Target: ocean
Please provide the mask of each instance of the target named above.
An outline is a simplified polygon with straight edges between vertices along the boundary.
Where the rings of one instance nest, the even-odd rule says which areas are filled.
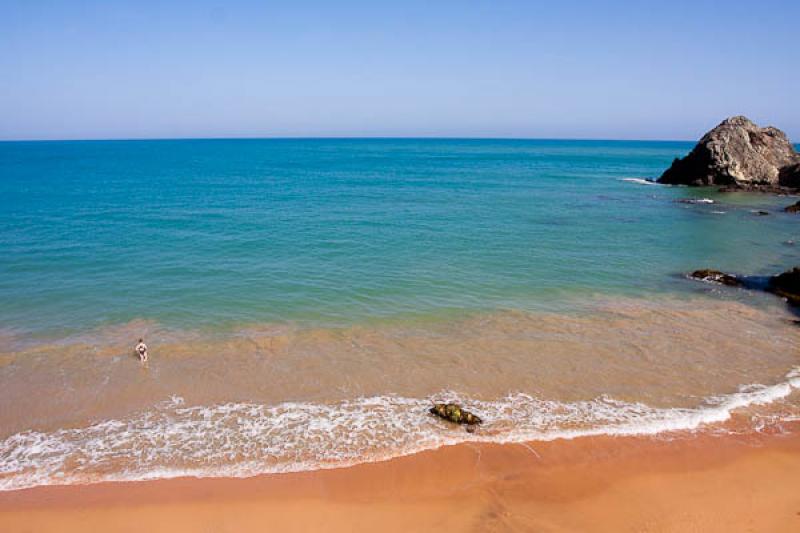
[[[0,158],[0,491],[33,486],[183,476],[237,476],[351,466],[465,441],[522,442],[607,434],[642,434],[681,439],[697,432],[782,432],[782,422],[800,418],[800,331],[784,302],[774,296],[687,280],[686,272],[707,267],[750,275],[770,275],[800,264],[798,218],[781,211],[793,198],[657,185],[649,181],[693,146],[686,142],[412,139],[242,139],[208,140],[1,142]],[[487,422],[473,434],[426,415],[430,401],[459,400]],[[132,352],[140,336],[150,345],[150,362],[142,365]]]

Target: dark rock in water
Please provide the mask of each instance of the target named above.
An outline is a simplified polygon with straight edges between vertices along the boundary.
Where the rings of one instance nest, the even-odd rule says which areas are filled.
[[[800,212],[800,201],[799,201],[794,204],[790,205],[785,208],[784,209],[785,212],[792,213],[796,213]]]
[[[724,285],[733,286],[739,286],[743,285],[742,281],[735,276],[711,269],[702,269],[692,272],[689,276],[692,278],[697,279],[702,281],[719,283]]]
[[[470,412],[462,408],[460,405],[452,403],[435,403],[429,410],[430,413],[448,421],[460,424],[471,426],[482,424],[482,419]]]
[[[689,277],[704,281],[720,283],[725,285],[742,287],[749,289],[764,291],[783,297],[792,305],[800,307],[800,267],[795,267],[790,270],[778,275],[769,277],[755,276],[735,276],[715,270],[707,269],[698,270],[691,273]]]
[[[686,157],[674,160],[670,168],[665,171],[658,180],[659,183],[701,186],[723,186],[728,190],[755,190],[772,192],[800,187],[800,156],[782,131],[773,127],[761,128],[742,115],[727,119],[706,134]]]
[[[769,213],[768,211],[760,210],[755,210],[751,212],[758,216],[765,216],[769,215]]]
[[[791,303],[795,305],[800,305],[800,267],[794,267],[793,269],[776,276],[772,276],[769,280],[767,288],[768,291],[785,298]]]

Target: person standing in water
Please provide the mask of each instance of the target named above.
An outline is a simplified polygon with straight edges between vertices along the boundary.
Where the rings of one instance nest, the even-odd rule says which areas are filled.
[[[146,362],[148,359],[148,350],[147,345],[142,341],[144,340],[140,338],[135,348],[135,352],[137,353],[139,357],[141,362]]]

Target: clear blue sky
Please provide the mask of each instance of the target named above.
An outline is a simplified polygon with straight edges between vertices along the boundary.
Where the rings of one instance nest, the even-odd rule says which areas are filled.
[[[728,115],[745,114],[760,123],[771,123],[785,130],[795,142],[800,141],[800,1],[542,1],[284,1],[79,1],[0,0],[0,139],[303,136],[459,136],[585,138],[694,139]]]

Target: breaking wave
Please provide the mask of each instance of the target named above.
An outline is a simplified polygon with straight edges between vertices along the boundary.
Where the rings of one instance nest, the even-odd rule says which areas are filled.
[[[620,181],[622,181],[644,185],[661,185],[654,180],[650,179],[640,178],[621,178]]]
[[[0,442],[0,490],[13,490],[42,485],[141,480],[185,476],[208,477],[244,477],[261,474],[343,467],[392,458],[462,442],[484,442],[507,443],[561,439],[601,435],[653,435],[666,432],[689,431],[728,420],[734,410],[765,404],[784,398],[800,387],[800,368],[795,368],[779,383],[770,386],[756,385],[743,386],[736,394],[707,398],[697,408],[658,408],[639,403],[629,403],[602,396],[593,400],[567,403],[540,399],[519,392],[495,401],[470,401],[455,393],[443,392],[436,398],[460,401],[488,421],[474,434],[426,415],[430,400],[393,396],[377,396],[329,404],[289,402],[273,406],[245,403],[229,403],[210,406],[186,406],[178,396],[127,420],[108,420],[85,427],[46,432],[28,431],[15,434]]]

